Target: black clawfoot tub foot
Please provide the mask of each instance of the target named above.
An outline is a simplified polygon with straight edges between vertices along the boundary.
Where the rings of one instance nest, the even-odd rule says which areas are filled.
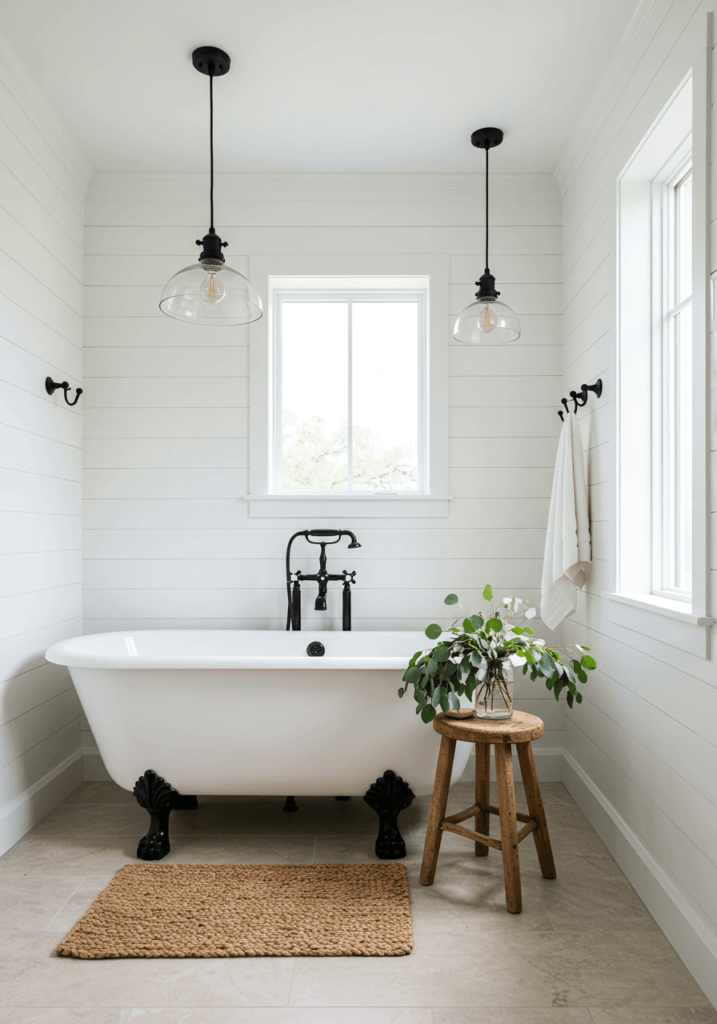
[[[147,861],[158,861],[170,853],[169,828],[169,814],[174,809],[195,809],[199,806],[196,796],[183,796],[154,771],[148,770],[138,780],[134,787],[133,792],[139,804],[150,813],[150,826],[148,832],[139,842],[137,853],[138,858]]]
[[[287,813],[293,813],[298,811],[298,805],[296,804],[294,796],[287,796],[284,804],[282,810]]]
[[[371,785],[364,797],[365,802],[379,814],[379,831],[375,846],[376,856],[380,859],[391,860],[406,857],[406,847],[398,827],[397,819],[399,813],[409,807],[415,797],[407,783],[393,772],[387,771]]]

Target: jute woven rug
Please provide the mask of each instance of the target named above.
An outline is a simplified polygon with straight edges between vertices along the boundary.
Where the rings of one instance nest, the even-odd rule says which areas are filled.
[[[359,865],[323,864],[309,866],[179,865],[133,865],[124,867],[57,948],[58,954],[86,959],[122,958],[280,956],[400,956],[412,953],[413,937],[406,869],[400,864]]]

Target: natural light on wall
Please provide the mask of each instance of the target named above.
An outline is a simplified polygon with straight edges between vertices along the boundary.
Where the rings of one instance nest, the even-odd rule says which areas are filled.
[[[426,292],[422,289],[399,290],[394,287],[361,286],[361,282],[340,282],[342,287],[327,290],[326,283],[313,280],[301,288],[274,294],[274,493],[417,493],[423,489],[424,409],[423,380]]]

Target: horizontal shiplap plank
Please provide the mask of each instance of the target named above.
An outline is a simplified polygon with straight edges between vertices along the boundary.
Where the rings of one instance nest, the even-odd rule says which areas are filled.
[[[105,539],[98,539],[95,547],[95,532],[127,531],[112,542],[114,552],[121,550],[121,545],[137,541],[126,533],[146,533],[144,552],[151,558],[152,543],[174,545],[173,550],[178,553],[189,540],[182,531],[196,531],[211,543],[223,531],[234,531],[243,537],[247,546],[243,554],[248,555],[253,544],[260,543],[263,536],[272,537],[272,544],[281,544],[288,526],[280,520],[267,524],[263,520],[246,518],[247,502],[233,499],[193,498],[185,499],[120,499],[109,501],[88,499],[84,500],[85,545],[88,553],[101,551]],[[523,499],[519,502],[507,498],[479,497],[467,500],[455,499],[451,502],[448,524],[441,519],[427,531],[414,520],[399,520],[399,529],[393,519],[384,526],[380,521],[367,527],[370,537],[378,536],[373,531],[385,529],[387,542],[396,543],[401,537],[412,538],[418,546],[426,544],[442,546],[436,549],[440,556],[449,542],[462,552],[473,532],[484,533],[486,545],[490,543],[489,532],[497,528],[524,529],[526,521],[547,522],[548,499]],[[297,524],[300,528],[330,528],[332,521],[328,520]],[[456,525],[459,515],[467,521],[464,526]],[[222,534],[218,543],[228,543],[228,535]],[[175,529],[183,535],[172,540]],[[367,529],[362,529],[362,543]]]
[[[194,378],[182,377],[167,377],[158,382],[157,378],[124,378],[116,377],[94,378],[91,385],[87,387],[83,400],[85,409],[134,408],[242,408],[248,407],[248,378],[227,378],[219,376]]]
[[[39,552],[0,554],[0,596],[8,596],[21,593],[37,591],[43,588],[56,588],[66,584],[81,582],[81,552],[79,548],[75,550],[59,550]]]
[[[494,560],[490,567],[495,579],[505,558],[519,558],[531,551],[542,553],[543,531],[547,516],[547,500],[537,499],[517,503],[514,499],[489,499],[500,508],[510,505],[521,508],[523,516],[518,523],[503,529],[491,525],[480,528],[420,528],[396,530],[388,526],[377,529],[363,526],[355,531],[362,548],[350,552],[351,564],[357,566],[369,559],[471,559]],[[164,529],[131,528],[93,528],[85,532],[84,555],[86,559],[266,559],[281,559],[286,554],[287,528],[267,529],[262,520],[253,520],[254,529],[240,529],[217,525],[207,529],[175,528],[169,525]],[[296,541],[292,554],[301,560],[305,554]],[[345,559],[349,555],[342,547],[341,554]],[[117,502],[124,510],[128,502]]]
[[[229,558],[199,559],[190,557],[175,559],[86,559],[84,565],[84,586],[91,590],[157,590],[186,589],[188,579],[196,589],[271,589],[281,584],[285,575],[285,562],[275,554],[273,558]],[[542,558],[543,546],[539,530],[496,531],[494,546],[488,558],[433,558],[397,559],[372,557],[351,563],[357,567],[357,586],[363,589],[383,589],[387,579],[400,580],[401,587],[439,589],[473,588],[484,579],[493,578],[497,572],[519,578],[519,560]],[[292,560],[292,568],[307,573],[316,572],[316,558],[302,554]],[[307,593],[313,593],[313,584],[306,584]]]
[[[9,638],[61,622],[71,616],[75,617],[80,615],[82,610],[82,589],[79,583],[44,589],[30,593],[18,594],[0,599],[0,639],[4,640]]]
[[[83,294],[82,281],[70,272],[62,256],[56,257],[21,224],[10,211],[0,204],[0,251],[24,269],[52,294],[60,298],[81,316],[83,305]]]
[[[0,727],[0,769],[70,723],[79,720],[80,704],[74,688],[69,688]]]
[[[449,443],[449,467],[454,468],[467,467],[504,468],[554,467],[557,448],[557,439],[537,437],[513,438],[503,438],[495,437],[488,445],[475,438],[450,438]]]
[[[519,473],[504,467],[495,469],[475,468],[458,468],[449,470],[449,486],[453,495],[469,497],[475,494],[488,494],[501,497],[549,497],[551,492],[554,467],[544,468],[523,468]]]
[[[249,465],[247,440],[238,438],[174,439],[165,438],[153,439],[114,439],[85,439],[83,453],[84,468],[210,468],[241,468]]]
[[[81,518],[79,514],[63,515],[52,512],[42,513],[35,513],[11,511],[0,511],[0,553],[41,552],[63,550],[79,550],[81,546]]]
[[[81,447],[82,425],[81,414],[75,409],[68,408],[60,390],[51,397],[46,394],[44,386],[44,379],[39,379],[35,394],[0,380],[0,422],[10,427],[27,431],[37,435],[64,442],[74,447]]]
[[[194,347],[97,347],[84,349],[84,379],[108,377],[118,378],[235,377],[248,377],[248,351],[247,347],[198,345]]]
[[[359,201],[254,199],[243,201],[224,195],[222,199],[222,219],[226,225],[242,225],[242,234],[246,229],[296,227],[308,228],[327,227],[409,227],[482,226],[485,222],[485,206],[479,197],[474,201],[435,200],[431,202],[363,200]],[[86,225],[155,227],[177,228],[179,208],[176,199],[160,200],[89,198],[86,204]],[[522,200],[518,195],[494,190],[491,199],[491,230],[507,226],[554,226],[563,223],[559,201]],[[196,202],[182,202],[180,215],[186,226],[201,223],[206,215],[206,200],[198,192]],[[227,239],[231,232],[237,229],[226,227]]]
[[[211,498],[238,498],[247,493],[247,470],[222,468],[140,469],[87,469],[84,473],[83,495],[88,498],[165,498],[169,497],[188,498],[201,494]]]
[[[451,376],[465,377],[522,376],[559,376],[562,371],[562,346],[558,344],[542,346],[533,345],[529,346],[517,342],[506,346],[452,345],[449,350],[449,371]]]
[[[65,479],[49,476],[41,475],[36,472],[0,468],[0,509],[5,512],[34,513],[43,513],[50,508],[54,514],[71,515],[79,513],[81,500],[81,484],[79,479]]]
[[[81,480],[81,449],[63,442],[29,433],[20,429],[0,424],[0,468],[56,477],[66,480]]]
[[[47,738],[33,746],[27,751],[0,770],[0,806],[4,806],[39,782],[56,767],[79,753],[80,747],[80,716],[53,732]]]
[[[436,254],[474,254],[476,250],[476,228],[472,226],[425,226],[384,228],[379,231],[374,227],[253,227],[235,226],[228,224],[221,237],[240,240],[226,251],[227,262],[231,264],[232,253],[262,255],[303,253],[325,255],[336,254],[369,255],[417,253]],[[178,257],[177,271],[197,259],[194,241],[204,233],[206,226],[203,218],[185,227],[166,227],[159,231],[152,227],[86,227],[85,232],[85,254],[132,255],[139,252],[149,255],[174,255]],[[562,254],[562,229],[558,226],[521,226],[497,226],[491,229],[491,254],[496,256],[506,254]]]
[[[499,406],[451,408],[449,414],[449,433],[451,437],[485,438],[504,437],[555,437],[559,435],[561,424],[557,412],[560,407],[557,400],[553,406],[546,405],[525,407],[518,404],[514,407],[503,407]]]
[[[450,406],[453,409],[460,407],[478,407],[484,409],[488,407],[497,407],[505,409],[549,406],[559,409],[563,386],[561,376],[539,376],[535,377],[514,375],[502,377],[497,376],[484,379],[473,377],[452,377],[449,382]]]
[[[234,408],[205,408],[90,408],[85,410],[83,416],[85,440],[104,438],[216,438],[249,437],[248,409]]]
[[[44,663],[0,683],[0,725],[10,722],[34,708],[73,688],[70,676],[66,667],[44,662]]]

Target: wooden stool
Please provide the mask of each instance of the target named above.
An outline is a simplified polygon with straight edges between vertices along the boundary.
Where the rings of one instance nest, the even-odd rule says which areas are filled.
[[[431,885],[434,880],[443,830],[474,840],[476,856],[487,856],[490,847],[500,850],[503,857],[507,910],[512,913],[521,913],[522,904],[518,844],[532,832],[543,877],[553,879],[556,873],[532,749],[531,741],[543,736],[544,726],[542,720],[530,714],[514,711],[512,718],[498,721],[476,718],[454,719],[440,713],[432,726],[442,736],[430,811],[420,878],[421,885]],[[445,818],[456,740],[476,743],[475,805]],[[516,812],[511,743],[516,744],[529,811],[529,816]],[[497,807],[490,804],[490,745],[494,745],[499,798]],[[500,815],[501,841],[489,837],[490,814]],[[476,831],[463,827],[460,822],[475,816]],[[526,823],[518,833],[517,821]]]

